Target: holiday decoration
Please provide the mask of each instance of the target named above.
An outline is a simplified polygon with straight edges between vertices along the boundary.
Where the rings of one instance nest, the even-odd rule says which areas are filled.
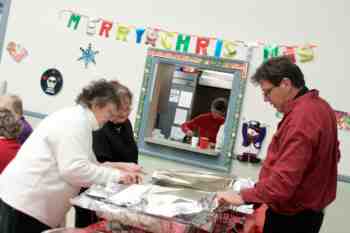
[[[265,45],[263,52],[263,56],[264,62],[270,59],[270,58],[277,57],[279,54],[279,48],[280,47],[276,46],[267,45],[266,47]]]
[[[28,54],[27,50],[20,45],[21,44],[16,44],[16,43],[11,41],[7,46],[7,50],[12,58],[18,63],[22,61]]]
[[[196,50],[196,54],[203,55],[207,55],[207,49],[209,45],[210,41],[210,39],[209,38],[199,37],[197,39]]]
[[[100,28],[99,35],[102,36],[103,36],[107,38],[109,37],[109,33],[113,26],[113,22],[105,20],[103,20]]]
[[[289,46],[287,46],[283,52],[283,55],[288,56],[289,56],[292,62],[295,63],[296,63],[295,52],[295,47]]]
[[[283,117],[283,113],[276,111],[275,116],[280,119],[284,118]]]
[[[126,42],[127,41],[127,37],[130,32],[130,28],[128,26],[118,25],[117,34],[116,39],[119,40]]]
[[[69,19],[67,26],[68,28],[72,28],[71,27],[73,24],[73,29],[76,30],[77,30],[79,24],[81,19],[81,15],[73,13],[72,13]]]
[[[96,19],[93,18],[89,19],[87,26],[87,30],[86,31],[87,35],[93,36],[94,35],[97,33],[97,27],[98,23],[102,20],[100,19]]]
[[[308,62],[313,60],[314,58],[313,46],[311,45],[307,45],[303,47],[297,49],[297,54],[299,57],[299,61],[303,63]]]
[[[168,49],[169,50],[173,48],[173,45],[172,40],[176,35],[176,33],[172,32],[162,32],[160,35],[161,40],[161,44],[164,49]]]
[[[176,51],[181,52],[188,52],[189,47],[191,39],[191,36],[187,35],[185,36],[182,34],[178,34],[176,46]],[[183,48],[183,49],[180,48],[184,47]]]
[[[261,159],[259,158],[258,157],[262,144],[263,141],[266,135],[266,127],[261,126],[260,122],[251,120],[252,121],[244,122],[243,125],[242,129],[243,141],[242,145],[244,148],[244,152],[240,155],[236,156],[238,160],[243,162],[260,163]]]
[[[216,42],[214,56],[218,58],[222,57],[221,56],[222,47],[223,45],[223,41],[221,40],[217,40]]]
[[[137,28],[136,31],[136,43],[140,44],[142,40],[142,37],[145,31],[145,29],[143,28]]]
[[[45,94],[50,95],[56,95],[61,89],[63,84],[63,80],[62,75],[57,69],[53,68],[47,70],[42,74],[40,82],[42,90],[43,90]]]
[[[224,46],[225,51],[223,55],[223,57],[228,58],[234,58],[237,52],[236,47],[237,47],[237,43],[230,41],[224,41],[223,48]]]
[[[103,38],[111,38],[117,41],[134,41],[138,44],[180,52],[185,53],[195,53],[199,55],[214,56],[220,58],[234,59],[238,53],[244,52],[244,49],[238,49],[239,47],[262,48],[260,51],[263,53],[263,60],[266,61],[271,58],[282,55],[289,55],[294,62],[308,62],[314,60],[314,51],[315,45],[311,44],[301,46],[297,45],[293,45],[277,44],[273,45],[259,41],[253,42],[247,42],[239,40],[224,40],[220,38],[195,35],[178,32],[172,32],[159,28],[136,26],[108,20],[101,17],[91,17],[74,12],[70,10],[63,10],[59,12],[60,19],[65,17],[68,21],[67,28],[76,31],[83,23],[83,27],[86,27],[86,34],[90,36],[99,36]],[[296,54],[299,59],[294,59]]]
[[[337,120],[338,128],[341,129],[346,130],[350,130],[350,113],[339,111],[335,111],[336,118]]]
[[[148,31],[147,29],[146,36],[146,40],[145,44],[148,45],[148,44],[152,46],[152,47],[156,47],[156,42],[159,36],[159,30],[157,29],[149,29]]]
[[[93,63],[96,64],[95,57],[95,55],[99,53],[98,51],[94,51],[93,52],[91,43],[90,42],[87,49],[80,47],[81,53],[82,51],[82,56],[78,58],[78,61],[83,60],[84,62],[85,68],[88,68],[89,63]]]

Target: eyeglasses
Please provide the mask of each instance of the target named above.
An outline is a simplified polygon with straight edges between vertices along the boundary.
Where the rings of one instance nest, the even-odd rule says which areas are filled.
[[[124,106],[119,109],[118,110],[118,111],[127,112],[128,112],[128,113],[132,111],[132,107],[130,105],[128,106]]]
[[[270,97],[271,93],[274,88],[279,87],[277,86],[273,86],[269,88],[270,89],[263,90],[263,96],[266,98]]]
[[[110,118],[117,114],[118,112],[116,105],[111,105],[111,106],[108,110],[107,108],[108,118]]]
[[[132,107],[130,106],[124,106],[122,107],[121,107],[118,109],[117,110],[113,115],[113,117],[120,118],[128,117],[132,109]]]

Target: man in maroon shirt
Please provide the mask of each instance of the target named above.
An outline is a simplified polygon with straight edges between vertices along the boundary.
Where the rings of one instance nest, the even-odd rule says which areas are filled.
[[[318,233],[322,223],[325,209],[336,197],[337,175],[337,166],[340,156],[336,120],[334,112],[327,102],[319,97],[317,90],[308,90],[305,83],[303,74],[298,66],[292,63],[288,57],[280,57],[271,59],[259,67],[252,78],[253,82],[258,83],[262,90],[265,101],[284,114],[283,119],[279,122],[278,127],[267,150],[267,155],[260,172],[259,179],[253,188],[241,190],[239,194],[230,192],[221,192],[217,194],[217,199],[221,205],[229,203],[237,206],[246,203],[260,204],[265,203],[268,207],[264,227],[264,233]]]

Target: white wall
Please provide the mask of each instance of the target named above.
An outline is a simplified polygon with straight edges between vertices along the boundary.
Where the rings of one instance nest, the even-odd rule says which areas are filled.
[[[76,32],[66,27],[67,19],[59,19],[58,15],[61,10],[71,10],[84,15],[99,17],[131,25],[157,27],[167,30],[203,36],[211,36],[229,40],[262,41],[280,44],[303,44],[307,42],[313,42],[320,46],[315,51],[317,56],[313,62],[301,64],[307,83],[310,87],[319,89],[321,95],[329,101],[336,110],[350,112],[348,88],[349,82],[346,73],[347,56],[350,52],[350,34],[346,22],[350,22],[350,16],[347,12],[350,7],[350,2],[346,0],[323,1],[319,0],[307,0],[283,1],[279,0],[261,1],[257,0],[235,1],[216,1],[184,0],[170,1],[160,0],[138,1],[134,0],[124,1],[92,1],[84,0],[28,1],[12,0],[10,15],[4,46],[10,41],[16,41],[28,49],[30,55],[17,65],[4,50],[0,68],[0,78],[8,80],[8,91],[22,96],[27,110],[43,113],[49,113],[64,106],[71,105],[82,86],[94,79],[102,77],[118,79],[131,88],[135,96],[134,105],[136,109],[142,79],[146,52],[147,48],[132,41],[125,43],[110,38],[106,39],[98,36],[90,37],[86,35],[81,25]],[[247,119],[259,120],[270,125],[269,132],[273,131],[278,120],[273,109],[262,101],[260,90],[249,83],[247,87],[242,116]],[[63,90],[56,96],[47,96],[40,90],[40,76],[47,68],[57,68],[62,72],[64,80]],[[340,174],[350,175],[350,160],[346,155],[350,153],[350,132],[340,131],[341,144],[343,157],[340,166]],[[90,42],[100,53],[96,56],[97,66],[91,64],[86,70],[81,62],[76,61],[81,54],[79,48],[86,47]],[[261,54],[255,54],[253,65],[255,68],[261,61]],[[271,133],[265,141],[269,141]],[[132,116],[134,120],[136,110]]]

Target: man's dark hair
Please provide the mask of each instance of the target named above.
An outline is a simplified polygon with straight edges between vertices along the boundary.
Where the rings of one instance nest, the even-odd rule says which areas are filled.
[[[211,111],[214,112],[219,113],[219,114],[224,116],[225,115],[227,110],[227,106],[228,104],[226,99],[221,97],[219,98],[214,99],[214,100],[211,105]]]
[[[304,76],[300,68],[295,64],[291,61],[290,57],[286,56],[282,56],[280,57],[276,57],[270,59],[264,63],[257,69],[255,74],[251,78],[253,83],[258,83],[263,80],[270,81],[273,85],[278,86],[283,78],[287,78],[291,81],[292,85],[298,88],[305,86]]]

